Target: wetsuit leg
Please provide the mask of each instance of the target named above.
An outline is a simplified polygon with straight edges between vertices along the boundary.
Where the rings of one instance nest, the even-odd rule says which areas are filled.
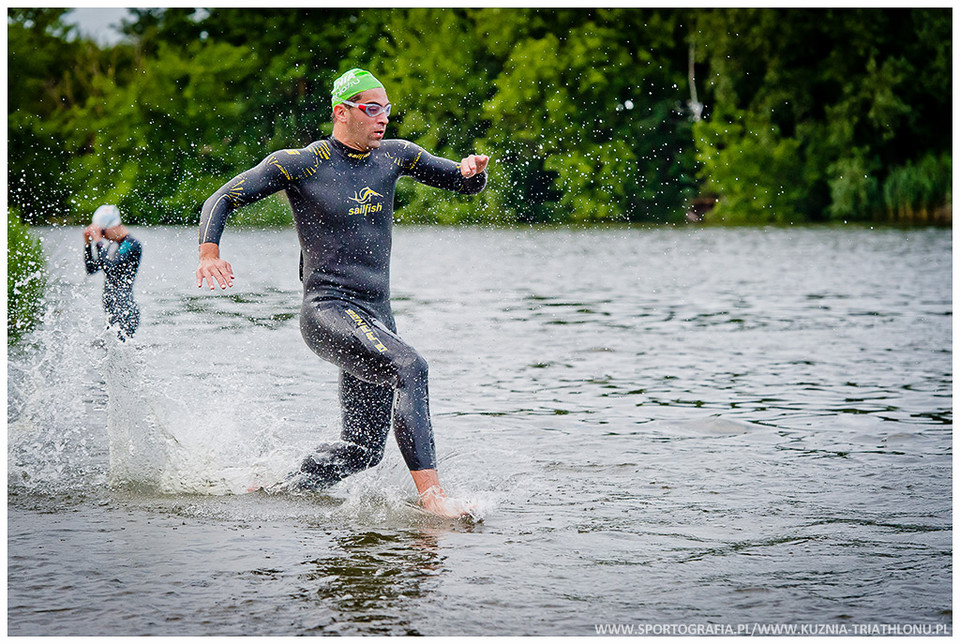
[[[331,362],[356,379],[395,393],[394,413],[393,423],[398,444],[408,468],[412,470],[436,469],[435,450],[428,403],[428,370],[426,361],[391,329],[364,309],[342,300],[311,300],[307,299],[301,311],[301,331],[308,346],[321,357]],[[377,405],[384,405],[394,398],[383,395]],[[357,414],[351,414],[352,423],[364,422]],[[392,319],[388,314],[382,316],[392,328]]]
[[[376,465],[381,461],[391,421],[391,413],[394,394],[392,389],[365,382],[341,370],[339,384],[342,415],[342,430],[340,443],[319,445],[316,452],[305,459],[300,469],[302,475],[298,484],[301,489],[319,489],[331,486],[350,475]]]
[[[134,303],[130,302],[121,309],[116,316],[116,322],[119,324],[122,334],[128,337],[132,337],[138,328],[140,319],[140,312],[138,307]]]
[[[132,299],[120,297],[112,293],[105,293],[103,300],[104,308],[108,315],[108,324],[111,326],[115,325],[119,326],[119,338],[123,340],[134,335],[139,325],[140,319],[140,312],[138,307]]]

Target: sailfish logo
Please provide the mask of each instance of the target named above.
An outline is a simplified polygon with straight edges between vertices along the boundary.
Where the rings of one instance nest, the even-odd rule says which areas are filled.
[[[371,203],[371,200],[375,197],[383,198],[384,196],[368,187],[365,188],[355,193],[353,197],[347,197],[358,204],[358,207],[349,208],[348,215],[364,215],[371,213],[379,212],[383,210],[383,203]]]
[[[376,192],[370,188],[366,187],[360,191],[355,193],[354,197],[350,197],[350,199],[360,204],[368,203],[371,198],[375,196],[382,198],[382,195]]]

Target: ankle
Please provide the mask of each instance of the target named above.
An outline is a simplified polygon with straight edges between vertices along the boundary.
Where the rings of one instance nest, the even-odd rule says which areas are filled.
[[[425,495],[440,496],[444,496],[442,488],[441,488],[438,475],[436,469],[429,469],[425,470],[412,470],[411,473],[419,495],[423,498]]]
[[[422,503],[445,498],[447,496],[439,485],[434,485],[418,493],[418,497],[421,502]]]

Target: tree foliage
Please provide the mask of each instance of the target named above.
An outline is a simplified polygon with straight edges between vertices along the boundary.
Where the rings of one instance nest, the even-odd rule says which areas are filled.
[[[349,67],[368,67],[385,83],[396,110],[390,120],[394,136],[412,139],[435,154],[456,159],[474,151],[491,155],[489,189],[472,199],[443,194],[406,180],[398,185],[398,218],[403,221],[500,223],[677,222],[697,197],[717,197],[717,206],[707,219],[732,223],[936,219],[949,202],[951,118],[951,12],[947,9],[434,9],[134,9],[124,26],[126,41],[105,48],[79,37],[63,20],[66,9],[8,9],[9,199],[28,222],[81,221],[101,202],[119,203],[129,223],[194,223],[205,198],[231,176],[253,165],[275,149],[301,146],[330,133],[329,86]],[[288,208],[277,198],[244,214],[252,221],[289,222]]]
[[[882,219],[880,187],[897,167],[930,156],[937,158],[950,152],[951,112],[950,50],[952,20],[945,10],[868,9],[810,10],[738,9],[695,13],[696,35],[709,76],[708,87],[713,98],[710,118],[695,125],[695,135],[705,188],[721,196],[717,214],[735,220],[772,221],[817,221],[825,219]],[[946,192],[938,197],[945,204]]]

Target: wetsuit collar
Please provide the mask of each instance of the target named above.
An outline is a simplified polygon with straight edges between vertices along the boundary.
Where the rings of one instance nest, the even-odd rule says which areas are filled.
[[[354,161],[363,161],[371,155],[372,151],[362,152],[348,146],[344,144],[331,135],[329,139],[334,149],[335,149],[348,159]]]

